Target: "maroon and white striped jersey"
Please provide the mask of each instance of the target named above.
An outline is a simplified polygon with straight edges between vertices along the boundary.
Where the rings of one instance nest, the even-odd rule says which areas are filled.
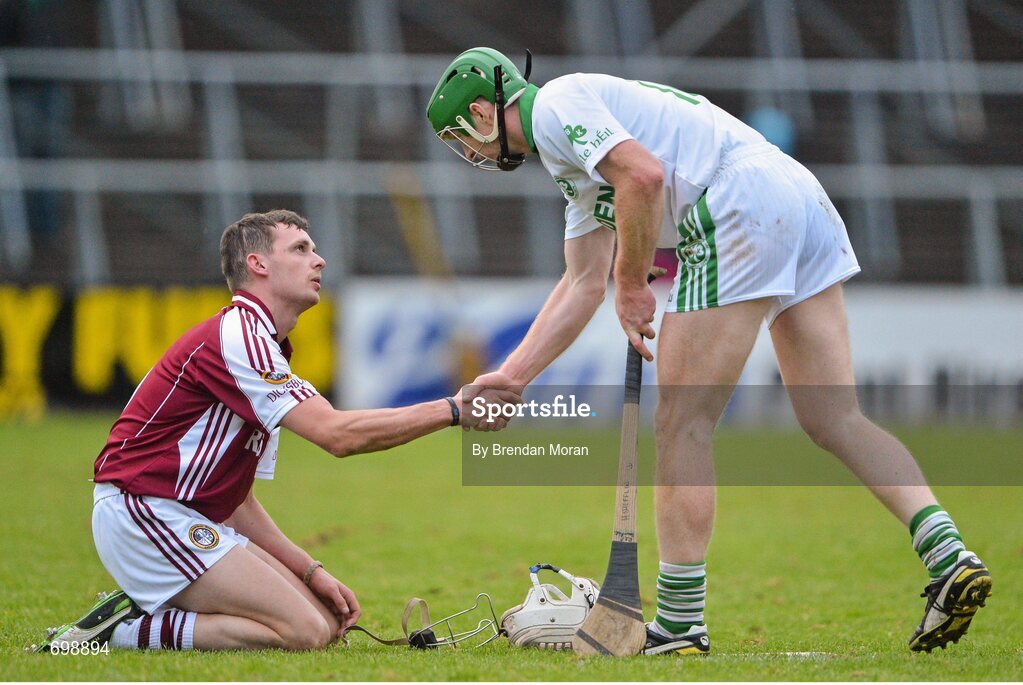
[[[236,291],[231,304],[212,318],[192,328],[176,341],[144,378],[113,427],[106,445],[95,462],[95,482],[109,482],[132,494],[174,499],[217,522],[225,520],[248,495],[261,457],[276,458],[277,426],[290,409],[318,393],[312,385],[292,374],[289,365],[292,350],[288,339],[278,345],[273,317],[263,303],[245,291]],[[259,465],[260,476],[272,476],[272,463]]]

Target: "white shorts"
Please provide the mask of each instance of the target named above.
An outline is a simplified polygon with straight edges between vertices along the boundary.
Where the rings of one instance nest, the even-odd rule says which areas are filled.
[[[764,319],[771,324],[782,311],[861,271],[840,215],[813,174],[795,160],[768,144],[749,147],[726,158],[704,193],[678,228],[680,241],[677,248],[679,268],[664,311],[687,312],[748,300],[768,297],[774,300]]]
[[[108,483],[98,483],[94,489],[93,532],[97,551],[101,561],[120,588],[148,614],[153,614],[165,607],[166,603],[215,564],[235,545],[247,545],[248,539],[231,528],[214,522],[177,501],[155,497],[131,495]]]

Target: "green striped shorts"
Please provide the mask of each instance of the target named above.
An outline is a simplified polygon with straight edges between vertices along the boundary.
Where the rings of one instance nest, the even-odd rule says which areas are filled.
[[[736,156],[724,164],[678,226],[677,256],[680,265],[664,311],[668,312],[691,312],[758,298],[775,298],[766,318],[770,324],[783,310],[853,276],[860,270],[842,219],[813,174],[793,159],[771,147]]]

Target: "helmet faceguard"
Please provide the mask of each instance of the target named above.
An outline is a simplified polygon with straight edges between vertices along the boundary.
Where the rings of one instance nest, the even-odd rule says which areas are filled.
[[[424,649],[443,647],[459,647],[476,648],[484,646],[500,636],[500,625],[496,616],[490,596],[486,593],[479,593],[471,607],[431,623],[423,601],[422,608],[423,629],[408,634],[409,643],[413,648]]]
[[[425,600],[415,597],[409,600],[403,613],[401,625],[404,638],[385,639],[358,625],[351,626],[348,631],[361,631],[380,643],[391,646],[405,646],[423,650],[445,647],[474,649],[486,645],[499,637],[502,633],[490,596],[486,593],[479,593],[471,607],[435,621],[431,621],[429,609]],[[409,630],[409,622],[416,608],[418,607],[422,626],[419,630]],[[345,645],[349,644],[346,638]]]
[[[433,92],[427,110],[427,116],[437,136],[451,149],[474,167],[489,170],[514,170],[524,162],[524,155],[509,153],[505,121],[505,108],[513,103],[524,93],[531,67],[531,53],[527,50],[525,75],[521,74],[512,62],[501,53],[489,48],[474,48],[460,54],[449,66]],[[469,107],[479,96],[493,103],[496,109],[494,127],[489,134],[480,133],[474,126]],[[500,154],[496,160],[481,153],[483,145],[499,140]]]

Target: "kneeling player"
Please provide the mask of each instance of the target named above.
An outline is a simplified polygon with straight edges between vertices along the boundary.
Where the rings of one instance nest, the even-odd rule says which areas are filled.
[[[255,497],[254,477],[273,477],[280,425],[339,457],[390,448],[460,422],[460,395],[398,409],[339,411],[289,368],[292,349],[287,337],[301,313],[319,302],[320,276],[326,262],[315,251],[305,219],[287,210],[244,216],[224,231],[220,246],[222,270],[234,295],[229,306],[181,336],[144,378],[116,423],[95,463],[93,533],[100,560],[122,589],[104,597],[80,620],[53,630],[37,651],[57,650],[72,644],[93,643],[136,649],[320,649],[333,642],[360,618],[360,606],[353,592],[283,534]],[[500,399],[517,401],[514,392]]]

